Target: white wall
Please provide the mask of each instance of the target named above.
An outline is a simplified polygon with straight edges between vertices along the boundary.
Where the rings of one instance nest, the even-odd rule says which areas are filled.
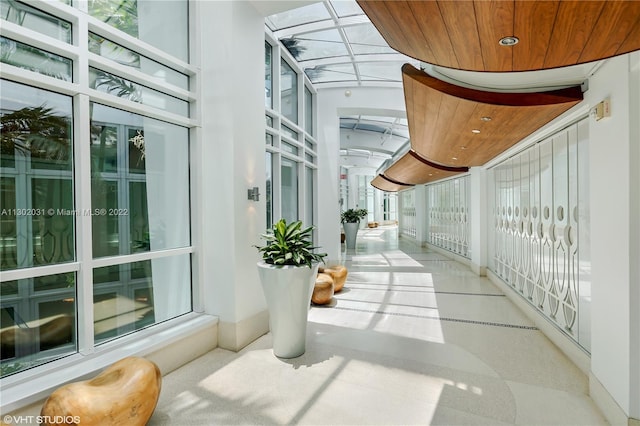
[[[201,219],[201,271],[204,284],[204,310],[220,317],[220,346],[237,349],[268,330],[268,323],[254,324],[255,330],[243,331],[238,329],[241,323],[264,311],[266,307],[256,268],[259,256],[253,245],[262,243],[259,237],[266,227],[266,206],[264,194],[258,203],[247,200],[247,189],[257,185],[265,195],[264,100],[264,20],[249,3],[229,1],[199,2],[201,32],[202,102],[200,106],[202,118],[201,181],[203,192]]]
[[[638,237],[637,226],[638,179],[631,180],[632,172],[637,166],[637,148],[638,142],[637,131],[632,135],[632,125],[636,127],[640,113],[635,96],[630,96],[630,75],[631,57],[637,69],[638,57],[626,55],[608,60],[589,81],[589,89],[585,94],[585,101],[592,106],[609,96],[611,103],[612,117],[598,121],[590,120],[590,159],[592,278],[592,323],[591,370],[595,377],[600,381],[626,414],[638,418],[640,414],[640,401],[637,397],[639,381],[637,373],[638,357],[638,322],[632,323],[632,315],[637,316],[638,304],[631,296],[637,293],[638,282],[637,269],[634,265],[639,257],[636,241]]]

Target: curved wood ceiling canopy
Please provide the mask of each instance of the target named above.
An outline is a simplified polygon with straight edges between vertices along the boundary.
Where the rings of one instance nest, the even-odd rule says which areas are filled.
[[[371,185],[380,190],[390,192],[397,192],[411,187],[414,185],[407,185],[396,183],[391,181],[383,175],[378,175],[371,181]]]
[[[627,53],[640,49],[640,1],[582,1],[578,0],[550,1],[505,0],[491,1],[449,0],[409,1],[357,0],[360,6],[390,46],[403,54],[431,64],[463,70],[496,72],[527,71],[561,67],[589,62]],[[505,46],[498,43],[502,38],[515,36],[520,40],[516,45]]]
[[[468,171],[469,167],[482,165],[514,145],[582,101],[583,97],[580,86],[544,92],[508,93],[482,91],[458,86],[436,79],[406,63],[402,68],[404,92],[411,145],[411,150],[388,167],[381,176],[389,179],[395,184],[413,185],[427,183]],[[383,189],[389,191],[407,189],[401,186],[400,189]]]

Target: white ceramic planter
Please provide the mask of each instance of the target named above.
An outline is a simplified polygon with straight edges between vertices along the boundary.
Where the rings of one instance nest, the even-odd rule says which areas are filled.
[[[343,225],[345,233],[346,243],[346,249],[355,249],[356,243],[357,234],[359,227],[359,222],[353,223],[348,223],[344,222]]]
[[[300,267],[292,266],[277,267],[262,262],[258,262],[258,271],[268,307],[273,344],[273,351],[276,356],[282,358],[295,358],[305,353],[307,322],[308,314],[319,263],[314,264],[311,268],[304,266]]]

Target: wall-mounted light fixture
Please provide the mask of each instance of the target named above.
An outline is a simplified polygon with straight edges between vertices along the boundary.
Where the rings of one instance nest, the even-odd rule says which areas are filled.
[[[259,189],[258,187],[254,187],[249,189],[248,190],[248,200],[257,201],[259,201]]]

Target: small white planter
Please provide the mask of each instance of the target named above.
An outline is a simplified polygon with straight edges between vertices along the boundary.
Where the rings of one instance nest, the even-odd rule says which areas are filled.
[[[304,354],[306,343],[307,318],[319,263],[313,264],[312,268],[305,266],[282,266],[278,267],[262,262],[258,262],[258,271],[268,307],[273,344],[273,351],[276,356],[282,358],[294,358]]]
[[[359,227],[359,221],[355,223],[349,223],[345,222],[343,225],[345,233],[346,243],[346,249],[355,249],[356,243],[357,234]]]

